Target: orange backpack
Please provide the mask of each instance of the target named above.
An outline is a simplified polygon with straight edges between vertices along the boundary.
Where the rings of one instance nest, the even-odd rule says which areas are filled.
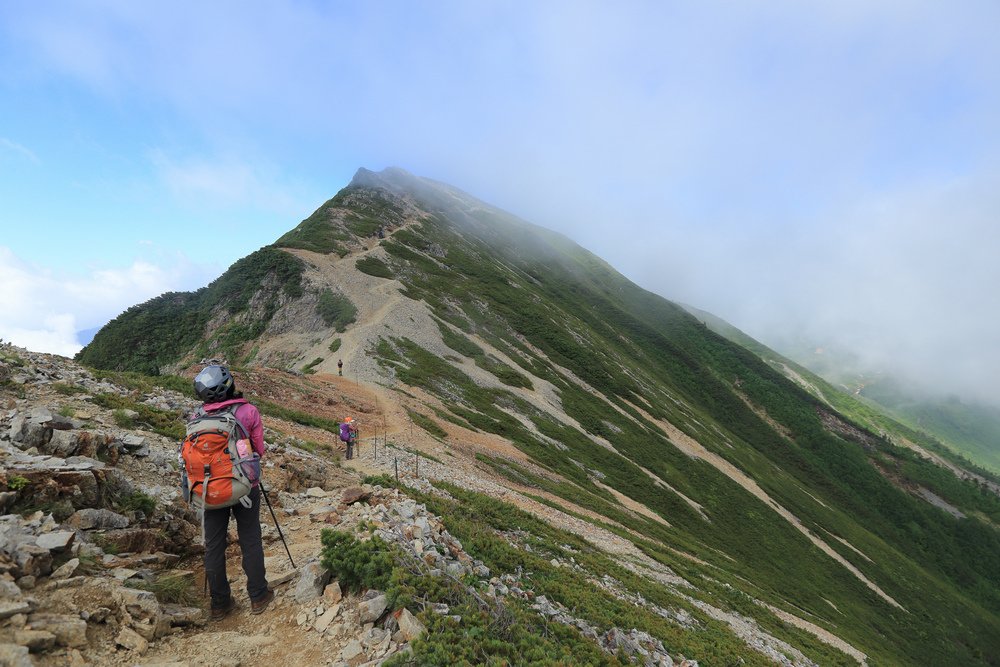
[[[183,483],[184,497],[202,509],[218,509],[232,506],[238,502],[250,507],[249,493],[260,477],[260,459],[250,445],[243,427],[236,419],[235,412],[242,403],[230,405],[219,411],[206,413],[201,407],[187,424],[186,436],[180,452],[184,467]]]

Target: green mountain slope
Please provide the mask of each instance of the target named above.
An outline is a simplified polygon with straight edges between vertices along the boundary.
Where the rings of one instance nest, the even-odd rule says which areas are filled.
[[[365,364],[451,427],[508,441],[527,456],[531,466],[484,454],[482,465],[554,504],[590,512],[584,516],[634,543],[639,550],[699,585],[683,594],[666,586],[643,590],[644,599],[661,606],[682,605],[711,627],[696,601],[737,611],[820,664],[856,664],[853,659],[787,623],[778,614],[792,614],[841,638],[867,655],[869,664],[992,664],[1000,658],[1000,498],[978,482],[965,480],[897,443],[871,408],[849,408],[825,385],[806,390],[759,356],[764,351],[734,343],[682,308],[631,283],[602,260],[559,235],[525,222],[444,185],[392,169],[377,174],[361,170],[350,185],[276,243],[304,265],[295,290],[268,273],[242,311],[216,302],[213,290],[139,305],[105,327],[79,357],[94,365],[182,364],[219,349],[241,364],[282,358],[299,365],[330,345],[337,332],[315,314],[324,289],[355,301],[360,314],[343,336],[352,366]],[[198,340],[165,331],[155,324],[178,313],[206,325]],[[577,589],[553,585],[550,598],[570,608],[586,608]],[[732,664],[761,657],[729,647],[705,664]],[[660,626],[650,614],[629,619],[632,626],[655,634]],[[156,355],[132,353],[152,334],[159,335]],[[257,329],[246,329],[248,312],[271,313]],[[117,359],[105,352],[127,340]],[[364,304],[369,292],[383,301]]]
[[[1000,473],[1000,411],[997,407],[940,394],[936,395],[887,373],[867,370],[864,362],[854,353],[834,346],[821,345],[799,338],[782,341],[780,347],[786,357],[794,360],[799,368],[806,368],[835,387],[854,396],[881,412],[937,441],[950,450],[995,473]],[[704,314],[711,327],[732,340],[773,358],[778,355],[721,320],[713,323],[709,314]],[[693,307],[690,312],[702,317]]]
[[[995,472],[1000,472],[1000,409],[990,406],[967,402],[955,397],[923,397],[911,391],[892,378],[883,378],[878,381],[869,383],[859,392],[861,396],[872,401],[907,423],[933,435],[954,449],[966,455],[973,461],[989,468]]]

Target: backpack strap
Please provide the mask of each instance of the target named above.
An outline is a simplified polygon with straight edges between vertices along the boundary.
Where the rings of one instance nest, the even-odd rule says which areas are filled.
[[[233,403],[211,412],[205,411],[204,406],[199,407],[196,412],[195,417],[223,414],[227,413],[231,416],[235,422],[241,438],[249,440],[250,437],[246,429],[236,416],[236,413],[241,406],[249,404],[248,400],[240,403]]]

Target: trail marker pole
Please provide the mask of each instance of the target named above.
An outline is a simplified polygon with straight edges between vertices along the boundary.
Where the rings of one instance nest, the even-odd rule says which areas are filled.
[[[415,454],[415,477],[419,479],[419,462],[420,458],[419,454]]]
[[[398,458],[394,458],[395,476],[397,484],[399,480],[398,462]]]

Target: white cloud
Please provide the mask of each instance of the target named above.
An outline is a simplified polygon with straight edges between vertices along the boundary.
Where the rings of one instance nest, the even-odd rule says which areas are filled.
[[[39,268],[20,259],[8,248],[0,246],[0,283],[5,287],[0,293],[0,337],[28,349],[71,356],[81,349],[76,337],[77,330],[102,325],[130,306],[142,302],[166,292],[196,288],[205,284],[211,276],[211,270],[195,266],[181,256],[163,267],[140,259],[123,269],[98,268],[83,276],[66,275]]]
[[[714,312],[766,343],[784,344],[804,336],[815,343],[855,351],[866,370],[892,372],[920,388],[942,394],[952,393],[996,404],[996,378],[1000,373],[1000,312],[996,294],[1000,273],[995,251],[1000,247],[1000,228],[996,224],[996,212],[1000,210],[1000,173],[945,183],[923,184],[843,207],[807,229],[791,229],[782,237],[753,228],[731,229],[725,235],[714,229],[691,229],[682,238],[646,240],[611,250],[625,267],[627,253],[639,258],[640,265],[630,272],[642,283],[670,297]]]
[[[40,164],[40,160],[35,153],[28,148],[18,143],[3,137],[0,137],[0,148],[13,152],[30,161],[36,164]]]

